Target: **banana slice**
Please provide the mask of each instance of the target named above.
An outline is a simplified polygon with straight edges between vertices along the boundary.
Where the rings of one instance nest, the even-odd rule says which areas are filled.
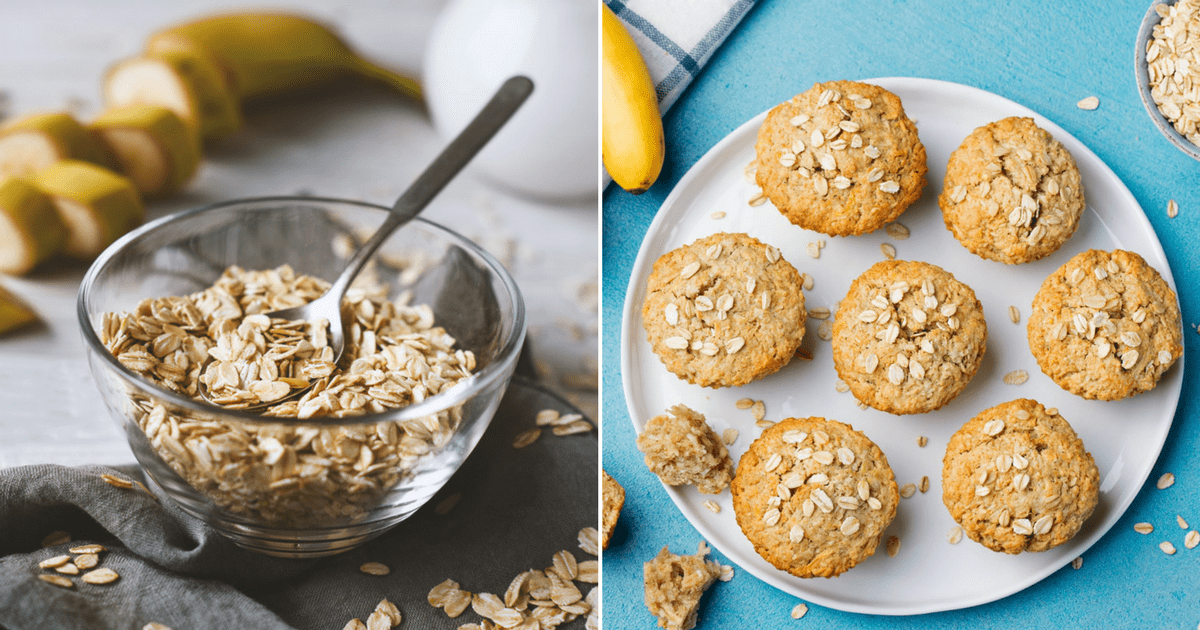
[[[107,109],[90,126],[107,144],[121,166],[121,170],[144,195],[156,195],[175,191],[183,187],[195,172],[200,162],[201,148],[195,136],[184,122],[172,111],[166,108],[152,105],[130,105]]]
[[[137,104],[156,105],[172,110],[203,138],[211,138],[232,133],[242,126],[242,117],[238,102],[218,67],[207,57],[192,51],[182,49],[157,52],[119,62],[108,71],[103,84],[104,99],[110,108]]]
[[[15,274],[24,274],[60,251],[66,242],[67,230],[57,212],[51,199],[27,181],[12,176],[0,181],[0,273]],[[0,321],[1,329],[4,321]]]
[[[0,129],[0,175],[30,176],[63,159],[75,159],[87,161],[109,168],[117,166],[114,159],[99,139],[67,113],[55,112],[31,115],[16,121]]]
[[[406,95],[420,98],[420,89],[416,81],[370,63],[355,53],[326,26],[300,16],[275,13],[237,13],[215,16],[175,26],[153,34],[147,42],[146,50],[151,53],[184,50],[206,56],[221,69],[229,85],[241,100],[275,96],[303,90],[355,73],[384,82]]]
[[[51,197],[60,217],[68,230],[65,251],[66,255],[85,260],[92,259],[118,238],[141,223],[145,215],[140,196],[130,180],[106,169],[82,161],[64,160],[39,174],[33,182],[43,191]]]
[[[4,334],[37,321],[37,315],[25,302],[0,285],[0,335]]]

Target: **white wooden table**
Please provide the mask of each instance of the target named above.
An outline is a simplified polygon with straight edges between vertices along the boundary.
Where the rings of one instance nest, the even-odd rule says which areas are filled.
[[[375,85],[351,85],[339,91],[265,106],[247,112],[246,127],[236,135],[209,145],[201,171],[185,192],[147,205],[149,219],[218,201],[250,196],[304,193],[390,204],[443,145],[422,107]],[[531,342],[546,381],[595,417],[598,245],[597,202],[547,203],[512,197],[467,174],[452,183],[422,215],[473,238],[502,261],[518,281],[526,301]],[[24,278],[0,277],[0,283],[32,303],[45,324],[0,338],[0,467],[46,462],[67,464],[132,462],[132,456],[122,434],[107,413],[89,373],[75,313],[76,292],[86,265],[47,268]],[[101,111],[100,81],[107,65],[139,51],[147,34],[167,24],[219,11],[258,6],[242,0],[211,2],[203,0],[95,2],[91,0],[6,0],[0,10],[0,89],[6,98],[0,105],[10,118],[36,111],[70,109],[85,121]],[[362,53],[390,67],[418,75],[428,33],[443,4],[442,0],[272,0],[272,8],[290,8],[332,23]]]

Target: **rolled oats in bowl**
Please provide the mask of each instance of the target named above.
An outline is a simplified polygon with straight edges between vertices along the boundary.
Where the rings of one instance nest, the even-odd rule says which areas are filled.
[[[1172,2],[1160,0],[1154,3],[1145,16],[1137,41],[1137,77],[1142,99],[1152,120],[1167,139],[1193,158],[1200,160],[1200,0],[1176,0]]]
[[[451,476],[483,433],[512,372],[524,330],[523,311],[515,286],[495,261],[461,237],[428,222],[415,223],[394,235],[342,302],[347,348],[336,365],[326,338],[329,322],[273,319],[263,314],[309,301],[324,293],[348,249],[337,241],[370,229],[386,210],[351,202],[275,199],[233,203],[167,218],[149,225],[113,247],[90,270],[80,294],[80,314],[93,371],[107,404],[122,424],[140,464],[170,498],[245,546],[276,555],[305,556],[335,553],[359,544],[413,513]],[[245,409],[260,403],[275,403],[257,413]],[[231,212],[238,220],[211,221]],[[212,403],[201,398],[202,382]],[[291,256],[298,268],[280,262]]]

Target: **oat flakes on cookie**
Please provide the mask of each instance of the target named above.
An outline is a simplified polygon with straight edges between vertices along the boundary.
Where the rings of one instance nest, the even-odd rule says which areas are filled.
[[[725,444],[707,423],[703,415],[694,411],[683,405],[675,405],[666,413],[650,419],[637,439],[637,448],[644,453],[646,466],[664,483],[671,486],[694,484],[701,493],[718,494],[728,486],[733,473],[733,464]]]
[[[880,87],[851,81],[822,82],[770,110],[758,133],[756,145],[756,179],[764,194],[785,217],[801,227],[834,236],[857,235],[873,231],[894,220],[920,196],[926,181],[926,151],[918,137],[916,125],[905,115],[899,97]]]
[[[719,563],[705,558],[709,550],[706,544],[701,541],[697,554],[680,556],[671,553],[665,545],[655,558],[644,564],[644,593],[645,603],[650,612],[657,617],[659,627],[669,630],[690,630],[696,626],[699,603],[703,593],[720,577],[721,569]]]
[[[846,571],[874,553],[882,534],[896,514],[899,498],[894,476],[882,451],[862,433],[841,422],[814,417],[801,419],[789,418],[764,431],[741,458],[731,488],[737,523],[760,555],[777,568],[800,577],[832,577]]]
[[[949,441],[943,464],[943,503],[970,538],[995,551],[1016,554],[1026,551],[1045,551],[1070,540],[1092,513],[1098,501],[1099,475],[1095,462],[1067,421],[1055,413],[1049,413],[1037,400],[1019,399],[987,409],[966,423]]]
[[[602,490],[603,501],[602,518],[602,548],[607,548],[625,501],[625,492],[623,487],[605,471],[602,470],[603,485]]]
[[[951,155],[939,201],[946,227],[971,252],[983,258],[1010,264],[1017,264],[1040,259],[1054,252],[1075,233],[1086,205],[1079,172],[1074,160],[1065,147],[1030,118],[1011,117],[976,128]]]
[[[772,247],[744,234],[717,233],[666,253],[654,263],[641,316],[650,345],[670,372],[691,383],[715,388],[739,386],[777,371],[791,360],[804,335],[806,314],[800,274]]]
[[[1027,326],[1029,346],[1042,371],[1065,390],[1088,399],[1119,400],[1154,388],[1160,378],[1182,354],[1182,323],[1176,296],[1159,273],[1134,252],[1091,250],[1076,255],[1046,279],[1034,299]]]
[[[936,410],[956,397],[979,369],[986,348],[987,332],[982,306],[970,288],[939,267],[925,262],[903,261],[882,261],[872,266],[852,283],[847,295],[841,302],[834,321],[832,344],[835,369],[859,401],[879,410],[895,414],[915,414]]]

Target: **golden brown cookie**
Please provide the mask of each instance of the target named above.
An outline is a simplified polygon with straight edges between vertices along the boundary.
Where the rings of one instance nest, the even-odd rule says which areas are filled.
[[[741,458],[731,488],[736,521],[759,555],[778,568],[800,577],[834,577],[873,554],[885,529],[895,516],[899,497],[893,473],[883,452],[863,434],[840,422],[817,417],[800,419],[789,418],[764,431]]]
[[[883,261],[872,266],[852,283],[847,295],[840,303],[834,322],[832,344],[835,369],[858,400],[876,409],[895,414],[924,413],[938,409],[957,396],[978,370],[986,348],[987,332],[982,306],[970,288],[939,267],[925,262]]]
[[[602,468],[603,485],[602,490],[603,503],[602,518],[602,548],[607,548],[625,501],[625,492],[623,487]]]
[[[708,387],[739,386],[777,371],[791,359],[803,338],[806,315],[800,274],[780,255],[778,250],[745,234],[717,233],[666,253],[656,261],[650,274],[642,318],[650,345],[670,372],[689,382]]]
[[[1098,501],[1099,475],[1095,462],[1067,421],[1032,399],[1019,399],[987,409],[969,421],[950,439],[944,459],[942,480],[944,504],[969,537],[993,550],[1013,554],[1029,551],[1045,551],[1070,540],[1092,513]]]
[[[1154,388],[1158,380],[1182,354],[1182,324],[1176,296],[1161,276],[1135,252],[1090,250],[1076,255],[1046,279],[1034,299],[1027,327],[1030,348],[1041,369],[1063,389],[1088,399],[1117,400]]]
[[[669,630],[690,630],[696,626],[700,599],[709,586],[720,577],[721,568],[718,562],[704,559],[708,552],[707,544],[701,542],[697,554],[681,556],[672,554],[665,545],[655,558],[644,564],[644,596],[646,605],[650,612],[657,617],[659,627]]]
[[[704,416],[683,405],[676,405],[666,413],[650,419],[637,439],[637,448],[643,452],[646,465],[666,485],[677,485],[694,484],[701,493],[718,494],[728,486],[733,473],[732,462],[725,444],[706,422]]]
[[[821,83],[770,110],[758,133],[756,145],[756,179],[764,194],[784,216],[797,226],[835,236],[864,234],[875,230],[895,219],[920,196],[926,181],[926,151],[918,137],[916,125],[905,115],[899,97],[880,87],[851,81]]]
[[[946,227],[967,249],[983,258],[1011,264],[1033,261],[1053,253],[1075,232],[1086,205],[1079,170],[1066,148],[1030,118],[1011,117],[976,128],[950,156],[939,202]]]

